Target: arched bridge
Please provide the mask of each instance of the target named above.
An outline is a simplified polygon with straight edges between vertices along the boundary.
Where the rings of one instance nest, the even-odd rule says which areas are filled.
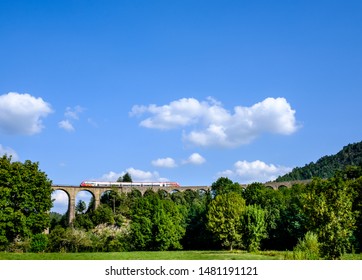
[[[68,206],[68,211],[69,215],[68,217],[69,225],[73,221],[75,217],[76,197],[79,192],[83,191],[87,191],[92,194],[95,203],[94,207],[97,208],[100,204],[101,197],[105,192],[109,191],[114,190],[114,187],[97,187],[91,186],[85,187],[81,186],[61,185],[53,185],[52,188],[54,190],[61,190],[65,192],[68,196],[69,201]],[[152,187],[115,187],[121,192],[128,193],[134,190],[138,190],[143,195],[147,190],[151,190],[158,193],[159,189],[168,193],[176,192],[183,192],[188,190],[197,191],[201,191],[206,192],[211,190],[211,186],[193,186],[173,187],[169,186],[169,187],[154,186]],[[281,187],[286,187],[288,188],[296,184],[307,184],[312,180],[304,180],[302,181],[276,182],[270,182],[264,183],[265,186],[270,188],[277,189]],[[248,185],[240,185],[244,188],[248,188]]]
[[[68,211],[69,215],[68,217],[69,225],[73,221],[75,217],[76,197],[78,193],[82,191],[86,191],[92,194],[95,203],[94,207],[97,208],[100,204],[101,197],[105,192],[109,191],[114,190],[115,187],[99,187],[89,186],[85,187],[81,186],[61,185],[53,185],[52,188],[54,190],[60,190],[64,191],[67,195],[69,200],[68,207]],[[131,192],[133,190],[137,190],[143,195],[147,190],[151,190],[158,193],[159,189],[168,193],[176,192],[183,192],[188,190],[208,192],[211,188],[207,186],[198,186],[176,187],[168,187],[154,186],[152,187],[116,187],[120,192],[127,193]]]

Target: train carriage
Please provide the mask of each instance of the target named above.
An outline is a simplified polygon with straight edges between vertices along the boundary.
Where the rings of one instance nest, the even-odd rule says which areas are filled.
[[[83,187],[113,187],[111,186],[118,187],[180,187],[180,185],[176,182],[115,182],[99,181],[95,181],[87,180],[82,182],[81,182],[80,186]]]

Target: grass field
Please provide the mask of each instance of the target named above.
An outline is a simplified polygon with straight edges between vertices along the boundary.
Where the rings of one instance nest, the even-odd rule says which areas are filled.
[[[284,260],[287,253],[282,251],[268,251],[256,253],[249,253],[242,251],[235,251],[231,252],[227,251],[169,251],[165,252],[125,252],[103,253],[12,253],[0,252],[0,260]],[[346,260],[362,260],[362,254],[347,254],[342,258]]]
[[[274,260],[283,259],[283,252],[269,252],[257,254],[236,251],[232,252],[226,251],[169,251],[165,252],[123,252],[101,253],[8,253],[0,252],[0,260]]]

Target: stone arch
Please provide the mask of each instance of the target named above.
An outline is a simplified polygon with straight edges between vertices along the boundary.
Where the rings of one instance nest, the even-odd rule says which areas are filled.
[[[89,200],[87,206],[87,210],[88,208],[90,203],[92,203],[92,198],[93,200],[93,210],[94,210],[96,206],[95,205],[95,201],[97,200],[95,192],[91,191],[93,190],[85,189],[80,189],[80,190],[76,192],[75,197],[75,208],[77,205],[78,201],[81,200],[87,202],[86,200],[90,199]],[[82,196],[82,193],[85,193],[90,194],[90,198]],[[81,196],[81,197],[79,200],[79,196]],[[99,198],[100,200],[100,197]]]
[[[142,197],[143,195],[143,194],[139,189],[134,188],[130,189],[127,193],[127,196],[132,197],[132,196],[135,197]]]
[[[52,193],[52,201],[53,199],[55,203],[59,203],[64,204],[66,200],[66,209],[65,213],[67,213],[69,211],[70,201],[70,195],[68,191],[64,189],[60,188],[56,188],[58,189],[54,189]],[[61,194],[63,193],[64,195]]]
[[[169,194],[166,190],[162,189],[159,189],[157,192],[157,193],[161,198],[165,198],[169,196]]]
[[[145,190],[143,194],[143,196],[153,195],[157,193],[151,188],[149,188]]]
[[[172,194],[174,193],[181,192],[181,190],[177,189],[173,189],[169,191],[169,194],[173,195]]]
[[[208,194],[207,193],[208,191],[204,189],[198,189],[197,192],[202,195]]]
[[[288,189],[287,188],[289,187],[283,184],[282,184],[278,186],[278,190]]]

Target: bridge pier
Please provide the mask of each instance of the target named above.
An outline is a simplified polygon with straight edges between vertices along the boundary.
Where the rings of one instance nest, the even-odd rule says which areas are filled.
[[[70,226],[75,218],[75,212],[76,202],[75,195],[74,197],[70,197],[69,201],[68,210],[68,223]]]

